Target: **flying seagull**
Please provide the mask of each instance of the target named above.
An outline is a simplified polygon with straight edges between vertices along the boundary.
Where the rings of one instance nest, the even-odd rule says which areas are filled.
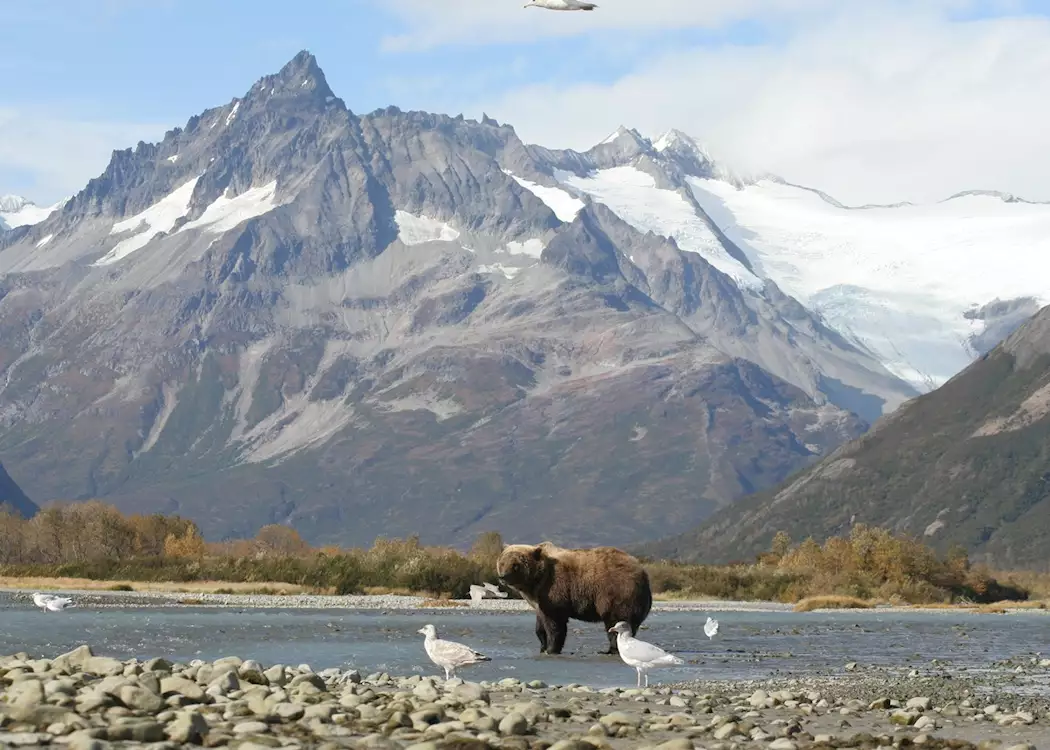
[[[446,680],[455,677],[455,672],[457,668],[491,660],[490,658],[462,644],[439,639],[435,628],[432,624],[428,624],[418,631],[425,636],[424,647],[431,661],[445,670]]]
[[[580,0],[532,0],[522,7],[535,7],[563,11],[591,11],[598,7],[597,4]]]
[[[655,668],[684,664],[684,660],[652,644],[632,637],[630,625],[624,621],[619,621],[608,631],[617,633],[617,646],[620,657],[627,665],[635,668],[638,675],[637,687],[642,687],[643,674],[646,688],[648,686],[648,671]]]
[[[708,616],[707,620],[704,626],[704,633],[712,640],[714,636],[718,631],[719,625],[718,621]]]

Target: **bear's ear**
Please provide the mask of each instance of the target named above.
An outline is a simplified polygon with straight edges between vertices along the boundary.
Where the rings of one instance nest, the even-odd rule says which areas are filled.
[[[543,545],[537,545],[533,550],[531,554],[532,558],[536,560],[541,560],[544,556],[545,551]]]

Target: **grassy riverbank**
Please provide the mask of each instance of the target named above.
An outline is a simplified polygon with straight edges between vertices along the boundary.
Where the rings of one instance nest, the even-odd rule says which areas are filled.
[[[79,588],[197,593],[315,594],[418,593],[437,599],[465,598],[471,585],[495,580],[495,563],[504,542],[498,533],[481,534],[466,554],[450,548],[423,546],[418,539],[380,539],[369,549],[313,548],[291,528],[277,525],[264,527],[254,539],[206,543],[193,523],[174,516],[124,516],[111,507],[95,502],[46,508],[31,520],[0,514],[0,586],[11,588]],[[895,536],[884,530],[857,526],[848,538],[833,538],[820,545],[809,539],[797,545],[781,533],[770,550],[753,563],[724,566],[685,565],[662,561],[645,561],[656,597],[667,600],[715,599],[745,601],[802,602],[819,596],[863,607],[877,602],[896,604],[986,604],[1005,600],[1022,601],[1046,595],[1045,577],[1026,573],[1023,586],[1013,574],[996,574],[971,564],[962,553],[942,557],[916,539]]]

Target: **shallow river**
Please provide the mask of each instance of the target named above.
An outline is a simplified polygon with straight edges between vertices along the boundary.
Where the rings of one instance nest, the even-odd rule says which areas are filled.
[[[235,655],[271,663],[308,664],[317,670],[329,667],[356,668],[366,675],[372,672],[440,674],[426,658],[418,628],[431,621],[441,636],[460,641],[492,657],[493,661],[464,670],[460,675],[473,680],[513,677],[557,684],[579,683],[599,687],[634,684],[634,672],[617,659],[596,655],[606,644],[600,624],[571,623],[565,656],[539,656],[531,614],[439,610],[412,612],[165,607],[81,608],[47,614],[23,600],[0,593],[0,655],[26,651],[35,656],[53,656],[88,642],[97,654],[121,658],[161,656],[180,661]],[[1049,650],[1050,622],[1045,614],[978,615],[955,612],[881,612],[872,610],[829,613],[715,612],[721,627],[713,641],[701,631],[707,612],[653,612],[640,636],[684,657],[686,665],[653,673],[654,681],[756,678],[803,673],[836,673],[849,661],[878,665],[928,667],[934,658],[959,667],[987,667],[991,661]]]

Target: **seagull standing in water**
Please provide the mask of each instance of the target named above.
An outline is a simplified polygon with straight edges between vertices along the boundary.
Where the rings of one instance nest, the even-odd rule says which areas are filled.
[[[33,594],[33,598],[34,604],[46,612],[51,611],[60,611],[69,607],[76,606],[70,597],[60,597],[56,595],[37,592]]]
[[[37,592],[32,595],[34,605],[46,611],[47,602],[55,598],[55,595]]]
[[[46,611],[54,611],[52,612],[62,611],[67,608],[72,607],[76,607],[76,605],[71,598],[65,598],[55,597],[48,600],[45,604]]]
[[[644,686],[648,688],[648,671],[654,668],[685,664],[684,660],[650,643],[636,639],[631,634],[630,625],[624,621],[619,621],[608,631],[617,633],[617,645],[620,657],[627,665],[635,668],[638,675],[637,687],[644,687],[642,682],[644,677]]]
[[[597,4],[580,0],[532,0],[522,7],[535,7],[563,11],[591,11],[598,7]]]
[[[462,644],[446,640],[442,640],[437,637],[436,628],[431,624],[427,624],[417,632],[425,636],[424,647],[431,661],[445,670],[446,680],[455,677],[455,672],[457,668],[491,660],[492,659]]]

